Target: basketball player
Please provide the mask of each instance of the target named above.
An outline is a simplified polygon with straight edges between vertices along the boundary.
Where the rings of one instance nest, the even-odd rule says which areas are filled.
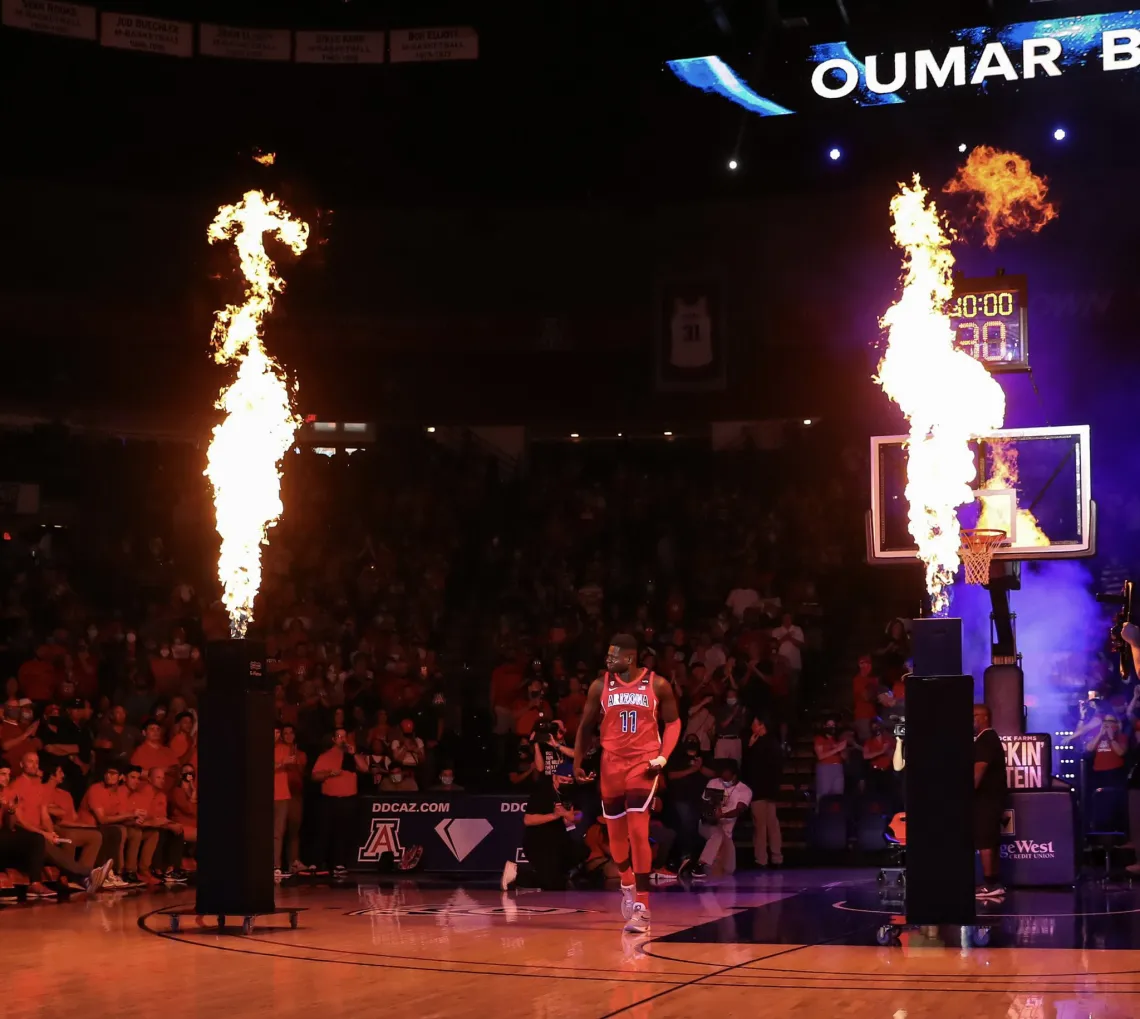
[[[681,729],[676,700],[669,682],[647,669],[637,667],[637,640],[628,634],[614,635],[606,657],[606,671],[591,684],[575,743],[574,766],[577,781],[587,781],[582,765],[586,749],[595,731],[600,731],[601,753],[600,792],[612,857],[620,872],[625,931],[638,934],[648,933],[650,924],[649,895],[652,855],[649,837],[651,806],[663,767],[677,744]],[[659,732],[659,722],[664,722],[664,738]]]

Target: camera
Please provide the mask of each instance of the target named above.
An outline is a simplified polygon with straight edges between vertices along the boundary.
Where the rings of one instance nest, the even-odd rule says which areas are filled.
[[[893,713],[889,716],[888,720],[891,725],[894,736],[899,739],[905,739],[906,735],[906,723],[905,714],[899,714]]]
[[[1099,593],[1095,596],[1098,602],[1119,606],[1109,630],[1109,646],[1111,651],[1120,656],[1120,666],[1122,674],[1127,674],[1131,663],[1131,652],[1122,634],[1124,624],[1134,622],[1133,613],[1133,581],[1125,580],[1119,594]]]

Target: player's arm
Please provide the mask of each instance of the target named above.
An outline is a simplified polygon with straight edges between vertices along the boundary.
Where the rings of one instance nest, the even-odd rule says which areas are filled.
[[[661,713],[661,717],[665,724],[660,755],[650,762],[652,766],[658,769],[663,768],[676,747],[681,733],[681,725],[676,697],[670,683],[661,676],[654,676],[654,690]]]
[[[586,749],[598,729],[601,716],[601,702],[603,683],[602,678],[597,678],[590,685],[581,721],[576,734],[573,758],[575,780],[586,781],[587,777],[583,769],[583,765]]]

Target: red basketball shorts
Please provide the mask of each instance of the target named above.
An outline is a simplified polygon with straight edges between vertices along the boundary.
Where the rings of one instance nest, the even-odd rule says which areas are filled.
[[[604,817],[611,819],[621,818],[628,812],[645,812],[649,810],[658,786],[659,773],[650,773],[648,760],[641,756],[634,758],[614,757],[603,752],[600,773],[600,793]]]

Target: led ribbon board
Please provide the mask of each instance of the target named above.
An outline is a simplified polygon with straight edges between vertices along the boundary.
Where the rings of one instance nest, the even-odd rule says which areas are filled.
[[[1140,70],[1140,10],[1017,23],[1000,27],[983,26],[954,30],[941,46],[899,51],[891,49],[858,57],[846,41],[813,45],[801,63],[794,62],[768,87],[757,90],[718,55],[669,60],[666,64],[678,78],[694,88],[716,93],[760,116],[779,116],[846,103],[857,107],[891,105],[917,101],[958,88],[985,94],[993,86],[1017,86],[1021,81],[1058,79],[1069,73],[1108,74]],[[760,94],[774,90],[775,99]]]

